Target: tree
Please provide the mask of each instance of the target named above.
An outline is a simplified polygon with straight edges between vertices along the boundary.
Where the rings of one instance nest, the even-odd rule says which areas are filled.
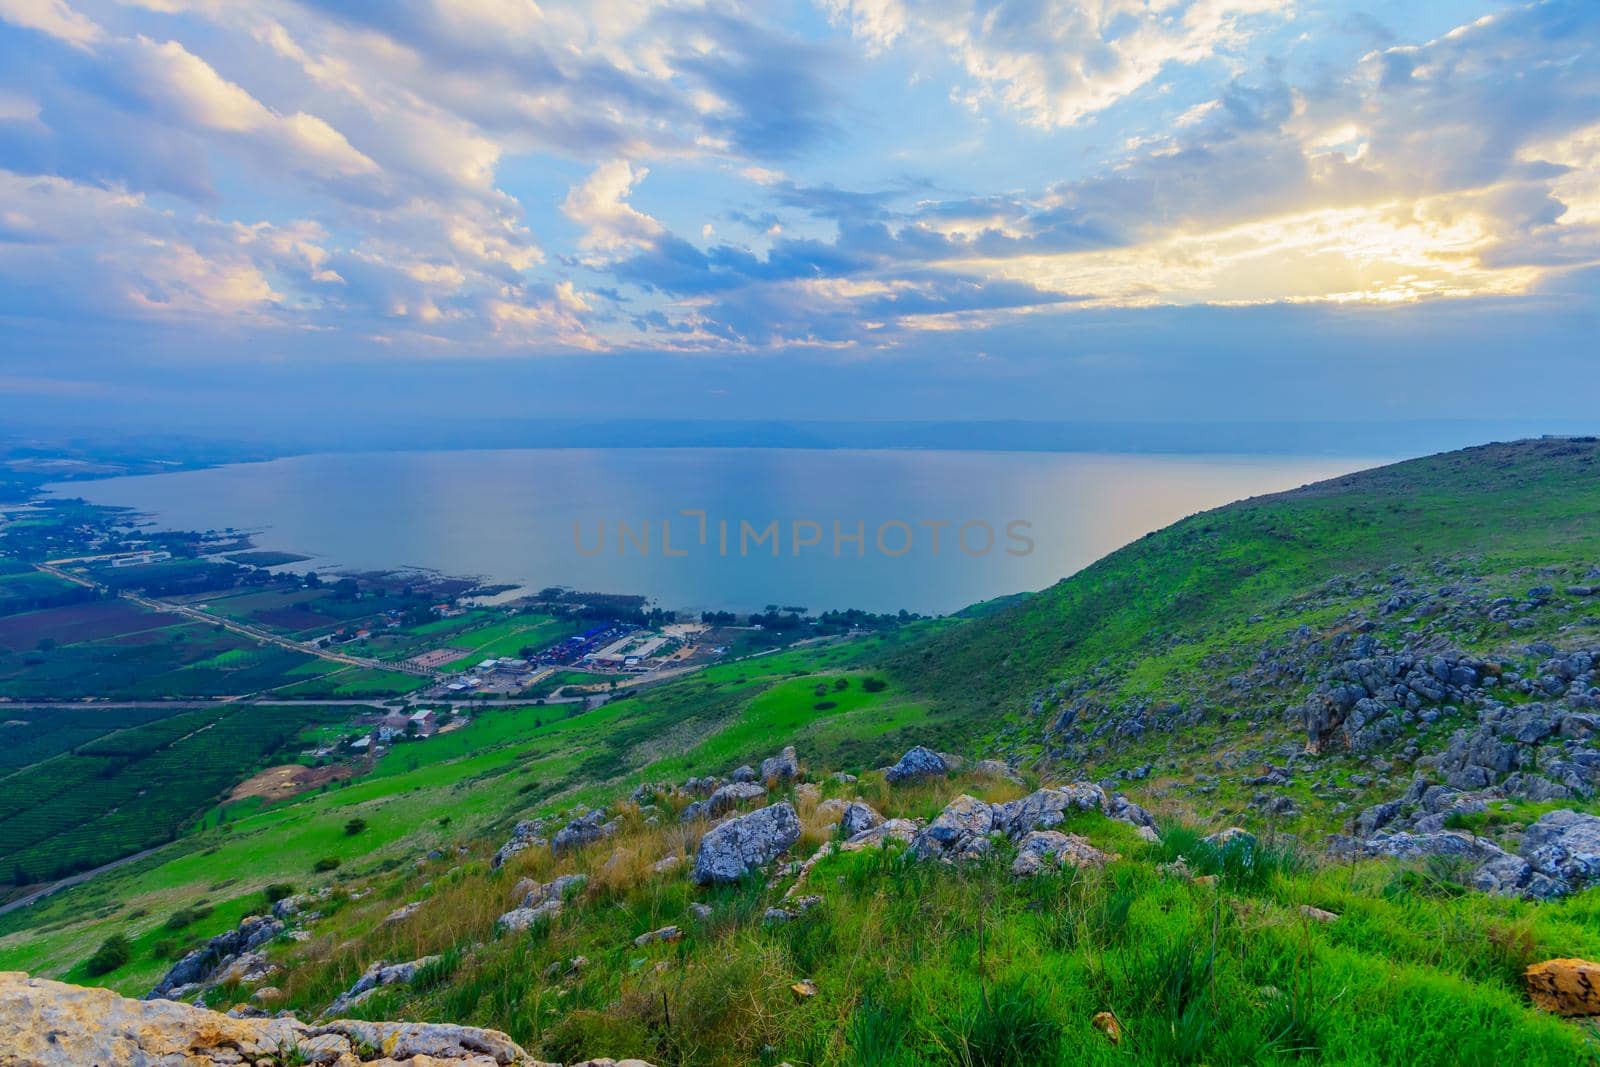
[[[313,589],[321,588],[323,583],[319,575],[314,571],[308,571],[304,579],[306,588]]]
[[[361,833],[367,828],[367,824],[364,819],[357,817],[347,821],[344,828],[346,835],[351,836],[355,836]]]

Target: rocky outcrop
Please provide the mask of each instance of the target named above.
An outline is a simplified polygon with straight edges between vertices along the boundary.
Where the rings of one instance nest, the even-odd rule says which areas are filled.
[[[906,752],[898,761],[885,772],[885,780],[892,784],[908,783],[935,777],[943,777],[949,773],[949,769],[945,761],[938,753],[919,745]]]
[[[988,804],[964,793],[951,801],[934,821],[914,837],[911,844],[911,854],[919,859],[950,862],[971,860],[986,854],[992,845],[988,836],[994,828],[994,809]]]
[[[508,932],[521,932],[529,929],[544,920],[553,918],[562,912],[568,900],[573,899],[587,884],[589,878],[581,873],[557,877],[548,883],[540,883],[527,878],[517,884],[523,896],[518,907],[501,915],[497,921],[497,927]]]
[[[282,920],[265,916],[246,916],[235,929],[215,936],[174,964],[150,992],[145,999],[177,999],[196,992],[243,957],[252,953],[284,931],[286,925]]]
[[[514,828],[512,837],[497,851],[491,862],[491,869],[499,869],[510,858],[530,848],[548,843],[541,835],[544,820],[524,820],[518,822]]]
[[[700,841],[691,875],[695,884],[706,885],[736,881],[750,871],[774,860],[800,840],[801,825],[794,807],[785,801],[724,822],[711,830]]]
[[[915,822],[905,819],[889,819],[869,829],[864,830],[850,837],[841,847],[841,851],[850,852],[883,847],[892,842],[909,845],[916,835],[919,828]]]
[[[550,843],[553,855],[560,855],[611,836],[618,830],[617,820],[607,821],[605,812],[600,809],[583,814],[572,820],[553,836]]]
[[[1099,867],[1110,861],[1110,855],[1094,847],[1083,837],[1048,830],[1029,832],[1018,844],[1018,851],[1010,869],[1015,877],[1028,877],[1039,873],[1052,866]]]
[[[1074,812],[1099,812],[1149,831],[1155,823],[1147,811],[1120,795],[1108,797],[1102,787],[1093,783],[1079,782],[1040,790],[1018,800],[992,806],[964,793],[953,800],[930,825],[914,834],[910,853],[918,859],[957,862],[983,857],[990,849],[994,838],[1005,837],[1018,845],[1018,856],[1012,868],[1019,876],[1036,873],[1050,862],[1080,866],[1101,866],[1109,857],[1090,846],[1084,838],[1055,831]]]
[[[476,1067],[538,1067],[542,1064],[500,1031],[445,1024],[337,1020],[311,1025],[289,1017],[239,1018],[172,1001],[135,1001],[101,988],[86,988],[35,978],[16,972],[0,972],[0,1062],[31,1067],[220,1067],[224,1065],[305,1063],[356,1067],[363,1064],[458,1064]]]
[[[755,781],[743,782],[736,781],[719,787],[708,798],[687,805],[679,818],[686,822],[717,817],[727,813],[745,802],[765,798],[766,788]]]
[[[1474,864],[1469,884],[1480,891],[1500,895],[1547,899],[1570,894],[1600,883],[1600,817],[1564,809],[1545,814],[1522,834],[1518,853],[1509,852],[1492,839],[1454,830],[1417,831],[1382,829],[1365,838],[1336,836],[1330,840],[1330,849],[1337,854],[1404,859],[1414,859],[1432,856],[1454,856]],[[1370,808],[1358,822],[1369,819]]]
[[[381,960],[375,961],[349,989],[336,998],[324,1013],[325,1016],[336,1015],[361,1002],[384,986],[410,983],[421,969],[438,961],[441,957],[437,955],[428,955],[408,962],[391,964]]]

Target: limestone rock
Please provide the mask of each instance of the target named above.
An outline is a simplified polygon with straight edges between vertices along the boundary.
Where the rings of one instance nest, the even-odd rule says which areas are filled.
[[[787,745],[777,756],[763,760],[760,767],[759,776],[763,781],[780,783],[795,780],[801,775],[795,748]]]
[[[758,782],[733,782],[718,788],[706,799],[692,803],[683,810],[680,819],[684,822],[717,817],[725,814],[744,802],[765,798],[766,788]]]
[[[518,822],[514,828],[512,837],[497,851],[491,862],[491,869],[498,869],[512,857],[543,842],[543,838],[539,837],[541,822],[524,820]]]
[[[1015,877],[1028,877],[1043,871],[1049,866],[1101,867],[1113,857],[1092,846],[1085,838],[1056,831],[1031,831],[1019,843],[1017,855],[1010,869]]]
[[[840,821],[840,828],[847,838],[852,838],[861,833],[883,824],[886,819],[869,805],[861,801],[855,801],[846,807]]]
[[[885,779],[892,784],[908,783],[932,777],[944,777],[948,772],[948,768],[938,753],[919,745],[908,751],[891,767],[885,773]]]
[[[696,884],[704,885],[736,881],[752,869],[772,861],[799,840],[801,828],[797,813],[789,802],[781,802],[740,817],[732,818],[709,831],[702,839],[696,854],[692,877]]]
[[[619,826],[615,820],[607,821],[604,811],[596,810],[575,818],[554,835],[551,841],[552,853],[559,855],[601,840],[614,834]]]
[[[994,813],[990,805],[969,795],[963,794],[951,801],[931,824],[916,835],[912,842],[911,851],[918,859],[952,861],[973,859],[986,853],[991,845],[987,836],[994,828]]]
[[[380,960],[373,963],[349,990],[338,996],[323,1015],[335,1015],[353,1005],[381,987],[411,982],[419,970],[440,959],[439,955],[429,955],[408,962],[392,965]]]
[[[1566,1016],[1600,1015],[1600,964],[1576,958],[1557,958],[1529,966],[1525,972],[1525,982],[1530,999],[1538,1008]]]
[[[996,828],[1015,839],[1033,831],[1053,829],[1064,822],[1070,811],[1104,811],[1108,803],[1106,795],[1100,786],[1085,781],[1069,785],[1040,789],[1025,797],[995,807]]]
[[[674,942],[680,940],[684,936],[681,928],[675,925],[669,925],[640,935],[633,940],[635,947],[641,947],[658,942]]]
[[[174,964],[148,995],[146,999],[166,998],[207,982],[241,955],[252,952],[283,932],[285,925],[282,920],[261,916],[246,916],[235,929],[215,936]]]
[[[0,1062],[35,1067],[202,1067],[272,1058],[280,1063],[291,1056],[315,1063],[349,1065],[412,1060],[413,1066],[431,1062],[520,1067],[540,1067],[538,1062],[506,1035],[497,1031],[447,1024],[371,1022],[340,1020],[310,1026],[292,1018],[240,1018],[177,1002],[129,1000],[103,988],[85,988],[34,978],[18,972],[0,972]],[[382,1049],[380,1060],[364,1061],[357,1057],[356,1049]]]
[[[890,819],[876,826],[853,835],[841,846],[841,851],[850,852],[860,851],[868,848],[883,847],[892,842],[908,844],[914,839],[918,829],[916,823],[906,819]]]

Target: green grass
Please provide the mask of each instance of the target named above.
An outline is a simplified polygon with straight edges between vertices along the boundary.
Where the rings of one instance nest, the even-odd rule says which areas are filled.
[[[1549,955],[1600,953],[1600,891],[1546,906],[1470,895],[1441,898],[1395,885],[1395,869],[1381,863],[1327,867],[1288,858],[1218,887],[1162,874],[1157,864],[1181,847],[1198,870],[1209,863],[1195,835],[1174,827],[1157,847],[1097,815],[1077,815],[1065,828],[1121,855],[1103,870],[1067,871],[1022,881],[1011,878],[1004,845],[988,861],[959,869],[911,862],[896,850],[836,855],[817,864],[805,887],[825,902],[796,922],[772,927],[761,920],[789,880],[698,891],[680,870],[654,876],[647,862],[674,845],[676,828],[656,829],[626,812],[616,845],[643,858],[623,876],[606,867],[610,843],[554,866],[548,854],[527,854],[498,875],[487,872],[482,853],[370,878],[371,898],[343,905],[306,946],[282,948],[289,1005],[313,1014],[353,981],[369,960],[444,953],[451,962],[425,981],[391,989],[358,1009],[364,1017],[467,1020],[505,1030],[542,1057],[633,1056],[664,1064],[996,1064],[1302,1064],[1558,1065],[1598,1062],[1595,1031],[1530,1010],[1519,987],[1522,968]],[[570,868],[589,871],[592,884],[555,922],[522,936],[495,936],[494,916],[509,906],[511,884],[524,873],[541,879]],[[892,792],[874,780],[861,784],[891,815],[926,815],[960,789],[999,798],[993,787],[973,780]],[[671,922],[688,931],[683,941],[636,949],[632,938]],[[382,915],[409,899],[425,902],[417,918],[397,929],[379,926]],[[1116,1047],[1090,1025],[1097,1012],[1114,1012],[1124,1034]],[[1303,903],[1334,911],[1333,924],[1310,922],[1298,910]],[[546,969],[580,954],[590,962],[577,976]],[[709,922],[689,915],[692,900],[714,907]],[[797,999],[789,987],[806,978],[818,995]]]
[[[135,958],[98,981],[138,994],[160,970],[138,946],[169,913],[203,900],[244,902],[270,881],[371,891],[340,904],[305,946],[279,945],[291,1007],[318,1011],[373,961],[445,952],[452,961],[416,988],[391,988],[361,1007],[368,1016],[445,1019],[503,1028],[549,1059],[634,1055],[660,1064],[1310,1064],[1594,1064],[1594,1029],[1533,1013],[1520,993],[1521,968],[1548,955],[1600,955],[1600,889],[1548,905],[1471,895],[1444,866],[1325,865],[1286,847],[1244,856],[1204,845],[1199,829],[1172,824],[1157,846],[1100,817],[1077,817],[1070,828],[1122,857],[1100,872],[1013,882],[1002,846],[992,862],[958,872],[867,853],[828,858],[809,877],[826,904],[800,922],[768,928],[759,919],[784,882],[695,891],[682,874],[650,876],[649,860],[695,839],[669,815],[656,828],[626,809],[620,839],[560,862],[535,849],[495,876],[485,861],[518,818],[625,797],[636,784],[727,771],[794,743],[809,767],[864,773],[857,787],[824,781],[826,796],[864,795],[893,813],[928,818],[956,788],[1001,800],[1019,788],[974,780],[893,792],[870,772],[915,742],[970,755],[1044,753],[1052,707],[1035,717],[1030,697],[1055,680],[1083,681],[1108,710],[1135,699],[1210,702],[1216,710],[1185,731],[1109,737],[1052,772],[1073,779],[1159,759],[1158,773],[1127,790],[1180,822],[1216,824],[1248,809],[1241,767],[1304,740],[1281,715],[1303,686],[1287,685],[1244,700],[1228,694],[1225,680],[1299,625],[1327,628],[1365,600],[1328,600],[1317,593],[1335,575],[1474,575],[1489,591],[1560,582],[1600,559],[1600,474],[1594,445],[1553,442],[1494,447],[1425,460],[1208,512],[1143,539],[1043,593],[853,641],[728,662],[585,712],[580,705],[479,709],[467,730],[399,746],[362,780],[273,805],[243,805],[223,827],[211,819],[155,856],[0,920],[0,966],[69,975],[111,934],[128,933]],[[494,934],[516,878],[578,868],[593,876],[587,898],[549,926],[518,938]],[[1358,761],[1329,757],[1322,768],[1351,810],[1394,791]],[[517,621],[479,612],[423,635],[429,645],[511,641]],[[1323,789],[1304,776],[1287,790],[1307,811],[1288,827],[1309,843],[1338,822]],[[1537,636],[1500,627],[1458,635],[1466,647],[1503,649]],[[690,931],[682,942],[635,949],[632,937],[674,921]],[[1550,805],[1514,805],[1473,823],[1524,824]],[[1560,607],[1563,642],[1592,635],[1577,606]],[[1470,711],[1417,731],[1418,744],[1435,749]],[[378,925],[396,905],[421,898],[425,910],[399,929]],[[1125,1037],[1114,1047],[1089,1022],[1099,1011],[1115,1012]],[[578,976],[544,977],[547,966],[582,953],[592,964]],[[1216,886],[1160,873],[1176,855]],[[1396,643],[1413,624],[1387,616],[1377,632]],[[1302,903],[1337,913],[1329,926],[1302,917]],[[717,909],[709,925],[687,917],[695,899]],[[790,985],[811,978],[819,995],[797,999]],[[1217,775],[1208,795],[1192,792],[1202,771]],[[302,684],[349,685],[345,671]],[[634,851],[608,869],[613,844]],[[431,847],[447,858],[415,866]],[[826,836],[810,826],[804,848]]]

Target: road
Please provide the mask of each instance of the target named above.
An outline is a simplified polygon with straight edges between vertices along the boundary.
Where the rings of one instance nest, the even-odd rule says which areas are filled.
[[[37,569],[52,576],[102,592],[108,592],[153,611],[177,614],[260,641],[341,664],[379,670],[401,672],[437,681],[441,676],[436,672],[403,662],[392,662],[340,653],[305,642],[297,641],[258,627],[236,621],[195,608],[157,599],[144,597],[125,591],[115,591],[87,577],[74,574],[50,563],[35,563]]]
[[[134,854],[90,870],[84,871],[49,884],[13,901],[0,905],[0,915],[32,904],[58,891],[84,882],[99,875],[147,857],[168,846],[164,844]]]

